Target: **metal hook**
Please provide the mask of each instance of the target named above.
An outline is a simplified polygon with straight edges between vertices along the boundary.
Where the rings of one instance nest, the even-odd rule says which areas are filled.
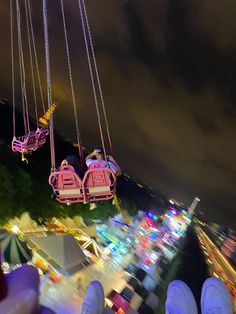
[[[28,158],[27,160],[24,156],[24,153],[22,153],[21,156],[21,160],[26,162],[28,165]]]

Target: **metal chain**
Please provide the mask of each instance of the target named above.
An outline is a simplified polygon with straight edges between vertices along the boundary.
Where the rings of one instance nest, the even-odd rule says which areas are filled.
[[[45,50],[46,68],[47,88],[48,107],[49,109],[52,103],[51,81],[50,64],[49,45],[48,29],[47,14],[47,0],[43,0],[43,16],[44,32]],[[54,137],[53,120],[53,116],[50,121],[50,141],[51,161],[51,171],[55,170],[55,154]]]
[[[27,4],[26,0],[24,0],[25,9],[26,15],[26,20],[27,32],[28,42],[29,50],[30,60],[31,72],[32,80],[33,92],[34,100],[35,114],[37,129],[38,127],[38,117],[37,104],[37,100],[35,84],[34,71],[33,61],[32,52],[32,44],[30,35],[29,22],[29,16]]]
[[[30,27],[32,40],[33,46],[34,57],[35,61],[37,76],[38,78],[39,88],[41,100],[43,110],[44,114],[46,112],[45,107],[44,97],[43,94],[41,81],[39,67],[38,63],[38,59],[36,47],[35,40],[34,30],[32,20],[32,12],[30,2],[30,0],[27,0],[28,9],[29,15]]]
[[[97,65],[94,47],[91,33],[86,6],[84,0],[82,0],[83,7],[86,24],[87,28],[90,45],[91,50],[92,54],[95,71],[97,80],[100,97],[103,111],[106,128],[108,140],[110,148],[111,153],[113,156],[113,151],[112,142],[111,138],[109,125],[106,111],[103,94],[101,84],[100,78]]]
[[[91,82],[93,91],[96,109],[100,134],[102,145],[104,153],[105,160],[107,160],[106,150],[105,147],[105,143],[104,139],[102,126],[101,119],[98,102],[95,84],[92,67],[90,55],[89,50],[88,41],[85,26],[85,24],[83,12],[81,2],[80,0],[77,0],[78,2],[80,13],[82,25],[84,39],[86,50],[87,57],[90,75]]]
[[[15,79],[14,60],[14,26],[13,7],[13,0],[11,0],[10,3],[10,14],[11,32],[11,57],[12,75],[12,93],[13,111],[12,115],[13,121],[13,136],[15,139],[16,133],[16,128],[15,109]]]
[[[66,26],[65,13],[63,0],[61,0],[61,8],[62,12],[63,24],[65,40],[66,50],[67,58],[68,68],[70,83],[72,99],[73,104],[75,121],[76,131],[77,141],[79,149],[80,158],[81,166],[82,166],[84,162],[84,158],[82,145],[81,136],[79,128],[78,117],[76,102],[74,88],[74,84],[73,79],[71,62],[70,57],[70,52],[68,42],[67,28]]]
[[[25,75],[24,58],[22,42],[21,22],[20,9],[18,0],[16,0],[17,19],[18,39],[18,50],[19,54],[20,74],[21,86],[22,98],[23,114],[24,122],[25,134],[29,133],[30,131],[29,121],[28,108],[27,96],[26,92]]]

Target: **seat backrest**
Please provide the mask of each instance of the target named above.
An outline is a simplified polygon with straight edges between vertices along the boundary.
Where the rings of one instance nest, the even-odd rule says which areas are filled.
[[[26,139],[26,144],[28,145],[32,145],[36,143],[36,135],[34,131],[33,131],[29,133]]]
[[[26,141],[28,139],[28,135],[24,135],[22,136],[17,138],[17,140],[21,141],[22,142]]]
[[[48,134],[48,129],[44,128],[41,129],[36,132],[37,140],[40,141],[44,140]]]
[[[81,180],[74,170],[74,169],[72,166],[68,165],[63,165],[65,166],[60,166],[58,170],[59,170],[57,174],[57,184],[56,188],[65,190],[68,189],[77,189],[82,187],[82,182]]]
[[[88,188],[89,187],[110,186],[112,183],[110,176],[111,178],[111,173],[109,169],[104,167],[90,167],[94,165],[90,165],[88,172],[87,170],[87,174],[85,177],[85,184]]]

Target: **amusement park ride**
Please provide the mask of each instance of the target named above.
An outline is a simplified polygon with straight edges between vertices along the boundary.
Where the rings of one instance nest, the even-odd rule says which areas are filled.
[[[54,198],[59,202],[69,205],[75,203],[86,203],[112,199],[114,198],[117,175],[109,166],[105,136],[106,135],[111,155],[113,154],[113,150],[110,132],[98,70],[92,38],[87,12],[84,0],[79,0],[78,4],[81,20],[86,53],[96,111],[101,142],[106,166],[102,163],[92,163],[82,175],[77,173],[73,165],[67,164],[56,167],[54,138],[53,115],[56,105],[53,103],[51,75],[50,52],[50,39],[48,28],[47,1],[43,0],[43,23],[45,58],[45,64],[47,99],[47,104],[48,110],[46,110],[40,75],[32,13],[30,0],[25,0],[23,3],[18,0],[11,0],[11,8],[10,12],[11,24],[11,50],[12,72],[13,133],[12,148],[13,152],[20,153],[22,157],[22,161],[29,161],[24,157],[31,154],[45,144],[48,134],[50,138],[51,164],[51,173],[49,177],[49,183],[53,190]],[[71,54],[67,31],[67,23],[65,13],[63,0],[60,0],[65,46],[67,61],[69,81],[74,114],[75,128],[80,160],[80,169],[85,169],[85,161],[78,119],[77,104],[74,88],[73,71],[71,63]],[[24,130],[25,134],[21,136],[16,136],[16,120],[15,116],[16,108],[16,78],[18,74],[20,78],[20,88],[22,104],[23,122]],[[29,114],[29,105],[31,92],[33,94],[35,118],[37,129],[31,129]],[[30,79],[25,70],[26,59],[29,55],[30,65]],[[39,119],[39,112],[37,94],[40,94],[42,111],[43,115]],[[29,81],[32,81],[32,89],[30,92]],[[19,69],[19,73],[15,72]]]

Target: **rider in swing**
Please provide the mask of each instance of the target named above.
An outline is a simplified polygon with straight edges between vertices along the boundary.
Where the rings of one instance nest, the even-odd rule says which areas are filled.
[[[115,161],[113,157],[109,156],[107,156],[107,161],[105,161],[104,153],[102,149],[94,149],[94,151],[89,154],[86,158],[86,164],[89,169],[89,167],[91,164],[98,163],[102,165],[104,167],[109,167],[116,176],[118,176],[122,173],[120,168],[116,161]]]

